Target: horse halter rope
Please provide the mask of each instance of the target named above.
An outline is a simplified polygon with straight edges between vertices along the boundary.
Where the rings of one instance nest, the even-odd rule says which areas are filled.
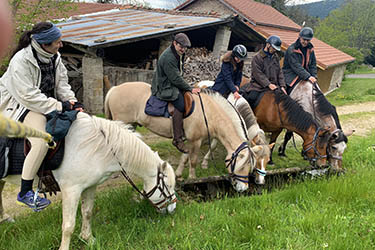
[[[321,155],[318,151],[316,147],[317,140],[319,131],[323,129],[319,127],[318,127],[315,133],[312,141],[308,144],[306,145],[309,146],[305,149],[302,149],[301,154],[304,158],[306,160],[307,160],[311,161],[315,163],[318,159],[327,158],[327,155]],[[311,158],[307,156],[307,152],[311,150],[312,149],[313,149],[316,157]]]
[[[121,162],[119,161],[112,148],[111,149],[112,153],[116,159],[121,169],[121,172],[124,177],[132,186],[136,191],[146,199],[159,211],[160,211],[171,204],[175,203],[177,202],[177,198],[175,194],[176,193],[170,193],[164,181],[165,174],[161,172],[159,168],[158,169],[157,178],[157,182],[155,186],[147,193],[144,191],[140,191],[122,166]],[[160,191],[160,197],[163,196],[163,199],[159,202],[155,203],[149,198],[155,193],[156,189]],[[104,137],[105,139],[106,137],[104,131],[100,130]]]

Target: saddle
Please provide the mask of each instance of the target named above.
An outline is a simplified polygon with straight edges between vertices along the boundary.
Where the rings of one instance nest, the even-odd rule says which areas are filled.
[[[157,116],[164,117],[168,118],[172,116],[175,108],[174,108],[173,104],[159,99],[155,96],[151,95],[149,99],[147,100],[144,112],[148,115],[153,116]],[[186,118],[192,114],[195,108],[195,102],[193,96],[190,92],[189,93],[188,91],[184,93],[184,105],[185,107],[184,118]]]
[[[191,115],[194,110],[195,106],[195,102],[193,97],[191,93],[192,92],[185,92],[184,95],[184,102],[185,106],[184,117],[185,118]],[[168,112],[172,117],[175,108],[172,103],[168,103]]]
[[[22,172],[22,170],[25,159],[31,148],[31,144],[27,139],[21,138],[10,138],[0,137],[0,179],[7,177],[9,175],[20,175]],[[49,149],[42,163],[40,168],[37,173],[43,185],[41,192],[47,192],[56,194],[60,189],[55,179],[52,174],[52,170],[56,169],[60,166],[63,159],[64,153],[64,149],[65,139],[57,142],[55,149]]]

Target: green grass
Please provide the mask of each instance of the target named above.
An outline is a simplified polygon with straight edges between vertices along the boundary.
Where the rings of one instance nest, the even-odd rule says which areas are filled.
[[[311,180],[307,179],[264,194],[260,196],[240,196],[202,203],[194,202],[179,202],[174,215],[160,215],[145,201],[138,203],[133,198],[137,194],[127,186],[99,193],[95,203],[93,219],[93,232],[96,237],[96,243],[92,246],[87,245],[78,238],[81,220],[79,214],[70,249],[294,249],[375,249],[375,243],[375,184],[375,138],[375,132],[365,138],[356,136],[350,138],[347,151],[344,155],[344,166],[347,170],[346,174],[339,177],[323,178]],[[0,249],[58,249],[61,237],[61,204],[53,204],[48,210],[25,217],[19,217],[14,224],[0,224]],[[173,150],[166,144],[152,146],[161,148],[160,153],[164,154]],[[294,159],[293,148],[289,148],[287,152]]]
[[[375,79],[345,79],[342,83],[341,87],[327,95],[328,100],[335,106],[340,106],[366,102],[375,101]]]
[[[375,70],[372,68],[368,68],[370,67],[364,65],[356,69],[354,74],[375,74]]]

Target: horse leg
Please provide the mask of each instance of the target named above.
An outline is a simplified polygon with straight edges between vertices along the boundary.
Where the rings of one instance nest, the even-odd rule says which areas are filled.
[[[291,138],[293,134],[293,132],[288,130],[287,131],[285,134],[283,144],[279,147],[278,151],[278,155],[281,156],[286,156],[285,152],[286,148],[286,146],[288,142]]]
[[[4,213],[4,210],[2,202],[2,193],[5,183],[5,181],[1,180],[0,181],[0,224],[4,222],[14,222],[14,219],[12,218],[8,215]]]
[[[209,148],[209,150],[206,155],[205,155],[201,164],[201,168],[203,169],[207,169],[208,167],[208,162],[210,158],[210,154],[214,152],[213,151],[216,149],[217,143],[217,139],[214,138],[211,143],[211,151]]]
[[[63,214],[62,233],[62,237],[61,244],[59,250],[69,250],[70,240],[71,242],[71,236],[74,230],[75,225],[76,221],[76,214],[80,196],[81,196],[81,192],[80,190],[72,189],[62,189],[62,210]]]
[[[178,167],[175,172],[176,178],[180,178],[182,175],[185,165],[187,162],[189,158],[189,154],[182,154],[180,159]]]
[[[91,245],[95,242],[95,238],[93,236],[92,238],[91,222],[91,218],[93,210],[96,187],[96,185],[85,190],[82,194],[82,203],[81,207],[82,219],[82,225],[81,230],[80,237]]]
[[[278,137],[282,130],[283,129],[278,130],[280,131],[272,132],[271,136],[270,143],[271,144],[276,142],[277,137]],[[274,165],[274,163],[272,159],[272,156],[273,150],[275,146],[275,144],[274,144],[270,150],[271,151],[270,154],[270,159],[268,163],[270,165]]]
[[[199,141],[194,142],[191,147],[191,151],[189,155],[189,160],[190,158],[189,165],[189,179],[195,179],[196,177],[195,168],[197,164],[198,160],[198,154],[200,149],[201,143],[200,139]]]

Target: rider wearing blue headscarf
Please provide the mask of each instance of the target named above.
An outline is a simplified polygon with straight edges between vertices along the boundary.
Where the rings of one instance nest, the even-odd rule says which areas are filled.
[[[68,83],[67,71],[61,60],[61,57],[58,51],[62,46],[61,33],[60,29],[53,24],[48,22],[42,22],[35,25],[32,30],[24,32],[20,38],[19,43],[10,61],[8,69],[0,79],[0,110],[5,116],[15,120],[23,122],[24,124],[37,129],[41,131],[45,131],[46,123],[46,119],[45,115],[53,111],[65,111],[75,109],[82,111],[83,105],[78,103],[74,93]],[[17,203],[33,208],[35,212],[43,209],[50,204],[50,200],[35,195],[32,189],[33,181],[40,166],[47,152],[48,148],[44,140],[39,138],[28,138],[31,144],[31,149],[26,158],[22,169],[21,190],[17,197]]]

